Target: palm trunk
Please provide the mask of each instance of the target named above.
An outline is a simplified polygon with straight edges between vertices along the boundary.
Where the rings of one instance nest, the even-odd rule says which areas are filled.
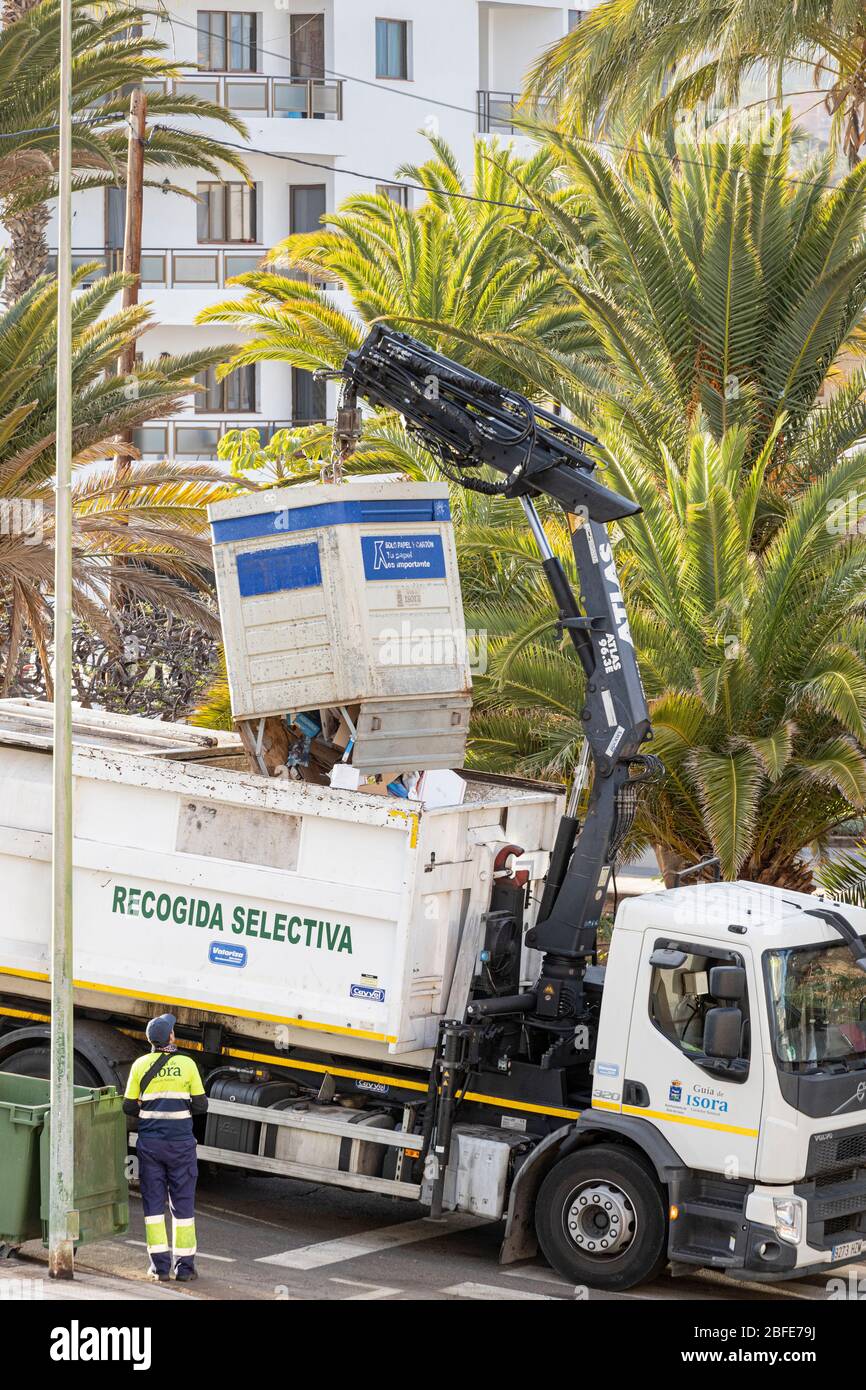
[[[674,875],[679,871],[688,866],[689,861],[682,855],[675,852],[665,845],[655,843],[652,847],[655,854],[659,869],[666,888],[671,888],[674,883]]]
[[[48,255],[48,247],[45,231],[51,216],[45,204],[39,204],[14,215],[4,213],[3,220],[9,238],[10,258],[4,284],[4,295],[8,303],[13,303],[30,288],[45,268]]]
[[[45,231],[51,215],[44,203],[12,216],[4,208],[3,223],[8,234],[10,257],[3,290],[5,301],[12,303],[29,289],[44,269],[49,254]],[[18,19],[32,9],[36,0],[3,0],[0,16],[4,27]]]

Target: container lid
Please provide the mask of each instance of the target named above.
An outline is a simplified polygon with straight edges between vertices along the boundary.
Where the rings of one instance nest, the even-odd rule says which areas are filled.
[[[211,504],[208,509],[215,543],[343,524],[375,524],[450,521],[449,487],[445,482],[408,482],[380,476],[371,478],[350,479],[340,484],[312,483],[246,493]]]

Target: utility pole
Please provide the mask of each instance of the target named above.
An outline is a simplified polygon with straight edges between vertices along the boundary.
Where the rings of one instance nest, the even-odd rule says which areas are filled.
[[[137,88],[131,92],[129,109],[123,261],[122,271],[135,279],[122,290],[122,308],[137,306],[139,300],[141,261],[144,161],[146,130],[147,99],[144,90]],[[126,430],[118,438],[118,448],[115,458],[115,479],[118,489],[129,483],[131,475],[131,452],[123,450],[122,445],[132,443],[132,430]],[[117,366],[118,376],[127,376],[134,372],[136,357],[136,341],[132,337],[121,350]],[[112,588],[112,607],[119,606],[123,593],[116,583]]]
[[[77,1215],[74,1211],[73,1008],[72,990],[73,952],[72,851],[73,847],[72,754],[72,510],[71,481],[72,431],[71,409],[72,317],[71,305],[72,175],[72,45],[71,0],[61,0],[59,127],[57,353],[56,372],[56,471],[54,622],[54,713],[51,975],[49,1275],[54,1278],[74,1278],[74,1239],[77,1234]]]
[[[122,308],[138,305],[141,267],[144,158],[146,135],[147,98],[143,89],[135,88],[130,97],[123,260],[123,273],[136,277],[132,283],[124,287],[122,294]],[[135,369],[135,340],[131,339],[122,349],[118,362],[118,373],[127,374]]]

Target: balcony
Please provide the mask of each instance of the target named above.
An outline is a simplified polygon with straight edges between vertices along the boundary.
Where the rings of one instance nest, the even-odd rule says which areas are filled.
[[[196,74],[173,80],[144,81],[144,91],[150,93],[198,96],[208,101],[221,104],[238,113],[283,119],[342,120],[342,81],[322,78],[278,77],[259,74]]]
[[[306,420],[274,420],[266,421],[250,416],[227,420],[198,419],[192,415],[175,420],[152,421],[133,432],[133,441],[144,459],[165,459],[190,462],[214,462],[217,458],[217,446],[222,436],[231,430],[257,429],[262,445],[266,445],[277,431],[306,426],[317,422]]]
[[[160,286],[166,288],[224,287],[233,278],[253,271],[260,267],[266,254],[265,248],[247,249],[240,244],[231,247],[199,245],[187,248],[142,248],[140,286]],[[94,268],[87,273],[82,284],[89,285],[108,274],[122,270],[123,253],[118,249],[95,248],[76,248],[72,258],[73,270],[95,263]],[[339,290],[342,286],[336,281],[313,281],[304,273],[275,261],[271,268],[291,279],[296,279],[321,289]],[[51,249],[45,269],[53,275],[57,269],[57,251]]]
[[[482,134],[499,133],[526,135],[522,128],[513,123],[521,98],[521,92],[477,90],[477,131]],[[525,108],[523,114],[545,121],[553,118],[554,112],[553,102],[545,101],[536,104],[531,111]]]

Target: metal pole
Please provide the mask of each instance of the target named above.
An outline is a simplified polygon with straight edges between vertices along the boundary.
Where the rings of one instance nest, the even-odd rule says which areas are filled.
[[[55,1278],[73,1279],[75,1220],[73,1209],[73,1159],[72,856],[72,530],[71,475],[72,434],[71,415],[72,384],[71,263],[72,206],[71,185],[71,0],[61,0],[59,121],[58,252],[54,634],[54,711],[51,993],[49,1275]]]
[[[519,500],[531,529],[537,545],[544,560],[549,560],[553,558],[553,552],[534,503],[530,497],[520,496]]]

